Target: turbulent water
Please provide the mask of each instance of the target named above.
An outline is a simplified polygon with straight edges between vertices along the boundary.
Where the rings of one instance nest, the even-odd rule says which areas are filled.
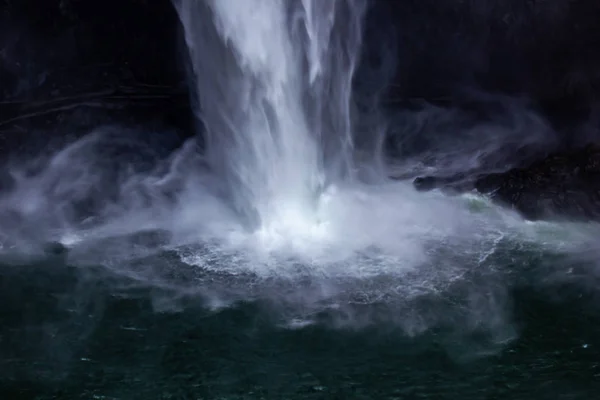
[[[563,288],[592,325],[596,320],[598,225],[577,223],[528,223],[511,211],[495,207],[484,198],[415,192],[409,183],[388,181],[381,166],[379,122],[374,122],[370,140],[354,141],[364,127],[356,118],[375,121],[380,114],[358,115],[352,90],[360,55],[365,1],[180,0],[175,3],[185,33],[198,112],[206,145],[202,150],[194,138],[166,159],[118,127],[103,127],[58,152],[31,160],[16,160],[10,167],[14,185],[0,197],[0,232],[4,334],[0,335],[3,385],[12,397],[24,392],[39,398],[240,398],[304,397],[309,398],[411,398],[418,394],[455,398],[455,390],[481,399],[517,391],[509,380],[498,390],[490,357],[499,357],[498,372],[505,375],[514,350],[524,394],[536,392],[528,377],[544,368],[526,363],[568,363],[591,379],[598,379],[598,363],[577,360],[563,354],[595,354],[594,327],[589,331],[567,330],[568,349],[546,349],[526,327],[522,292],[535,292],[536,307],[547,314],[554,288]],[[464,366],[476,359],[476,368],[489,368],[483,383],[473,379],[469,388],[457,382],[475,372]],[[563,376],[565,398],[581,398],[587,386]],[[538,362],[527,358],[520,336],[544,352]],[[558,300],[559,318],[574,317]],[[432,355],[433,366],[420,366],[421,355]],[[543,392],[548,395],[564,389],[552,384]],[[572,326],[586,326],[577,316]],[[365,149],[376,154],[358,157]],[[460,367],[456,374],[441,372]]]

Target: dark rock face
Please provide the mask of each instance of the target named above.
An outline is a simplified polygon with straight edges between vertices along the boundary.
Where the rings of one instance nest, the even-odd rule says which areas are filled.
[[[6,157],[35,152],[49,145],[56,147],[88,133],[99,126],[113,124],[139,127],[143,129],[170,132],[177,131],[180,136],[191,136],[194,130],[183,61],[180,55],[179,20],[170,0],[118,0],[96,1],[68,0],[0,0],[0,165]]]
[[[43,93],[58,95],[89,91],[116,83],[139,83],[172,86],[183,83],[182,64],[178,54],[178,18],[170,0],[114,0],[98,1],[68,0],[3,0],[3,6],[0,12],[0,28],[1,60],[2,98],[32,99],[40,94],[34,90],[44,88]]]
[[[526,168],[514,169],[502,174],[495,174],[481,177],[475,181],[475,188],[482,193],[489,193],[492,199],[500,203],[512,206],[527,218],[532,219],[548,219],[563,218],[583,220],[591,219],[600,221],[600,148],[595,146],[589,146],[583,150],[562,154],[552,155]]]
[[[372,73],[361,75],[374,80],[365,85],[385,94],[386,100],[401,108],[414,101],[460,104],[466,89],[529,97],[542,112],[552,117],[557,125],[588,118],[591,104],[600,99],[600,54],[597,50],[600,40],[600,3],[594,0],[558,0],[551,2],[539,0],[484,0],[480,1],[442,0],[371,0],[365,27],[367,48],[364,53]],[[94,91],[113,85],[145,84],[185,89],[185,69],[178,19],[171,0],[0,0],[0,98],[23,100],[37,99],[41,93],[55,97]],[[572,134],[564,139],[574,140]]]
[[[403,0],[386,3],[394,20],[398,57],[398,66],[392,91],[397,98],[439,99],[456,96],[466,87],[478,88],[486,92],[498,92],[510,95],[526,95],[539,100],[539,107],[555,114],[582,116],[587,112],[587,103],[598,96],[600,77],[597,66],[600,62],[600,55],[596,49],[600,41],[600,32],[597,22],[600,17],[600,3],[592,0],[492,0],[472,1],[450,0]]]
[[[490,196],[492,200],[502,205],[514,208],[526,218],[532,220],[545,219],[600,220],[600,147],[590,145],[582,150],[552,155],[527,167],[512,169],[506,172],[484,175],[468,179],[462,176],[446,177],[437,177],[429,176],[416,178],[413,182],[417,190],[431,190],[436,188],[452,193],[456,193],[474,190]]]

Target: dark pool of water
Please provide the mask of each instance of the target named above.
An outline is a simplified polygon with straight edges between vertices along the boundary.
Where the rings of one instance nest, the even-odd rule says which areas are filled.
[[[141,286],[119,290],[120,278],[107,274],[100,268],[87,268],[85,275],[77,268],[50,259],[25,265],[0,265],[0,399],[381,399],[593,399],[600,395],[600,311],[595,282],[576,280],[537,285],[527,278],[508,287],[511,329],[516,333],[511,341],[493,343],[475,333],[461,335],[459,330],[438,326],[415,335],[384,319],[361,327],[337,326],[328,322],[327,311],[320,317],[322,322],[296,329],[282,326],[280,316],[268,301],[242,301],[219,310],[208,310],[204,301],[192,296],[179,300],[177,308],[160,309],[155,302],[161,289]],[[363,310],[376,312],[378,305],[368,305]]]

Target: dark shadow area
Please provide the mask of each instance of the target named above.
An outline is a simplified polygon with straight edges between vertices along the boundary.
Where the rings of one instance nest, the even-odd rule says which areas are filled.
[[[63,143],[87,133],[96,127],[108,124],[122,124],[141,128],[145,127],[177,134],[183,138],[192,134],[193,129],[183,64],[178,47],[181,43],[178,28],[178,18],[169,0],[148,2],[135,0],[81,1],[76,0],[48,1],[29,0],[11,1],[3,1],[0,17],[0,87],[2,91],[0,111],[0,147],[2,154],[33,151],[47,146],[49,141]]]

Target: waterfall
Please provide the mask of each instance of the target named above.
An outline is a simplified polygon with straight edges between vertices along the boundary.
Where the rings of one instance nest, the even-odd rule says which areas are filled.
[[[226,198],[251,229],[255,229],[284,221],[312,218],[321,193],[331,184],[354,179],[352,103],[352,82],[360,51],[362,22],[367,0],[176,0],[176,5],[183,27],[193,73],[191,79],[199,104],[198,115],[205,129],[207,159],[211,167],[224,183]]]

